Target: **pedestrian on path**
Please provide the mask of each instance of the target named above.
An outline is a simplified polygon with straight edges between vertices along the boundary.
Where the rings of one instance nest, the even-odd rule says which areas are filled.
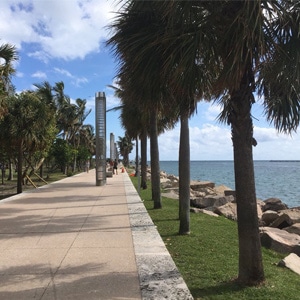
[[[113,173],[118,175],[118,164],[117,159],[115,159],[113,167]]]
[[[86,162],[86,172],[89,173],[90,163],[90,162],[88,159]]]

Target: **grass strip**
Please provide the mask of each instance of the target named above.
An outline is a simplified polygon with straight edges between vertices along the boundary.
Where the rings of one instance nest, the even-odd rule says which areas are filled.
[[[176,265],[195,299],[211,299],[215,300],[224,299],[246,299],[279,300],[285,299],[294,300],[300,300],[299,286],[300,280],[300,276],[286,268],[277,267],[277,263],[285,256],[268,249],[263,248],[263,260],[266,279],[265,283],[258,287],[245,287],[237,284],[234,280],[237,276],[238,272],[238,245],[237,226],[236,222],[227,219],[223,217],[213,217],[201,213],[197,214],[191,213],[190,222],[191,234],[182,236],[177,234],[179,230],[178,207],[178,200],[170,199],[162,197],[162,209],[153,209],[153,202],[151,199],[151,183],[148,181],[148,189],[140,191],[140,195],[149,214],[157,228],[164,242]],[[132,181],[137,189],[137,177],[131,177]]]
[[[2,200],[15,195],[17,194],[17,176],[18,175],[14,174],[14,178],[11,180],[4,179],[4,184],[0,184],[0,200]],[[50,183],[55,182],[68,177],[68,176],[64,174],[60,171],[57,171],[52,173],[48,173],[48,175],[45,179],[40,177],[36,175],[32,175],[31,179],[36,187],[40,187]],[[28,183],[29,184],[24,184],[22,188],[23,192],[28,190],[35,189],[35,188],[32,184]]]

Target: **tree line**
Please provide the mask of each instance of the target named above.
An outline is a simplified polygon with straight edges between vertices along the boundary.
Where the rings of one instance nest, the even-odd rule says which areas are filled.
[[[42,179],[43,167],[46,164],[50,170],[59,169],[66,174],[71,174],[77,170],[82,170],[87,160],[90,160],[95,153],[95,140],[94,129],[92,125],[84,124],[85,119],[91,111],[86,109],[86,100],[78,98],[72,103],[70,97],[64,93],[64,82],[57,82],[52,86],[48,81],[38,84],[34,84],[34,90],[27,90],[17,94],[11,82],[11,76],[15,73],[13,62],[19,58],[15,47],[9,44],[2,44],[0,49],[0,163],[3,175],[5,169],[9,169],[8,179],[12,179],[13,173],[17,170],[17,193],[21,193],[25,180],[30,180],[30,176],[39,171]]]
[[[238,222],[239,262],[237,282],[248,285],[260,285],[265,279],[263,265],[257,213],[253,158],[253,147],[257,145],[254,135],[251,108],[256,99],[260,98],[268,121],[279,131],[289,133],[296,131],[300,120],[300,1],[254,1],[250,0],[236,1],[172,1],[124,0],[123,5],[113,21],[109,26],[112,34],[107,43],[118,61],[116,94],[121,100],[121,122],[129,137],[141,141],[141,185],[146,188],[147,136],[150,140],[152,197],[155,209],[162,208],[160,189],[158,135],[180,121],[179,172],[179,234],[189,234],[190,174],[189,117],[196,113],[197,101],[209,101],[220,104],[222,109],[218,119],[231,127],[233,151]]]

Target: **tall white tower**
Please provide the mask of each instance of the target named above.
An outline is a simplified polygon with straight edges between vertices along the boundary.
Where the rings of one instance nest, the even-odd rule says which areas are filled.
[[[115,148],[114,135],[113,133],[110,133],[110,159],[113,160],[116,158]]]

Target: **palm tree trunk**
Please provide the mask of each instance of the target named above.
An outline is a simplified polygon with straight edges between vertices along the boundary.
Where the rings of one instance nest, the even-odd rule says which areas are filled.
[[[185,115],[180,117],[181,125],[180,135],[179,156],[179,217],[180,221],[179,234],[190,234],[190,154],[189,131],[189,122],[188,117],[189,116]]]
[[[77,156],[76,152],[74,156],[73,167],[73,172],[75,173],[76,172],[77,164]]]
[[[7,180],[13,180],[13,175],[14,171],[13,162],[12,164],[11,159],[9,159],[9,166],[8,164],[9,168],[9,172]]]
[[[239,250],[239,268],[238,281],[246,285],[259,284],[264,280],[264,273],[262,260],[261,245],[259,230],[256,199],[254,169],[252,148],[253,144],[253,126],[251,116],[251,108],[253,96],[251,91],[249,91],[248,85],[244,83],[239,90],[231,94],[233,111],[231,115],[232,135],[234,154],[234,165],[237,208],[238,228]]]
[[[23,177],[22,171],[23,159],[23,154],[22,141],[19,142],[18,151],[18,160],[17,173],[18,171],[17,178],[17,194],[22,193]]]
[[[124,158],[124,163],[125,167],[128,167],[129,165],[129,154],[127,150],[125,150],[123,158]]]
[[[141,188],[143,189],[147,189],[147,136],[145,132],[144,132],[140,135],[141,141]]]
[[[136,140],[136,151],[135,166],[136,170],[135,171],[135,177],[139,177],[140,176],[139,171],[139,138],[137,135]]]
[[[5,162],[3,162],[0,164],[1,170],[1,182],[3,186],[4,184],[5,170]]]
[[[154,209],[158,209],[162,208],[161,198],[160,181],[160,175],[159,156],[158,139],[157,120],[157,116],[156,112],[151,113],[150,122],[150,144],[151,166],[151,172],[152,194],[152,199],[154,202]]]

